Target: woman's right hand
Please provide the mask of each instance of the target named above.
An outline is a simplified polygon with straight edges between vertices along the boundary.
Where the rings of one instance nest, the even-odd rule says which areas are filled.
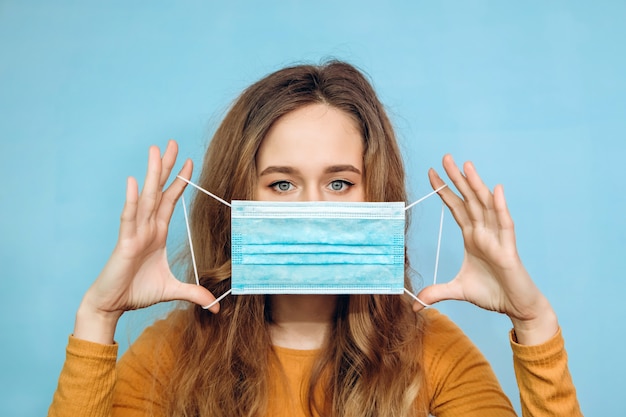
[[[142,192],[139,196],[136,179],[130,177],[127,182],[126,201],[122,214],[118,241],[112,254],[99,276],[86,293],[78,310],[73,337],[100,343],[112,344],[118,319],[125,311],[143,308],[163,301],[184,300],[205,306],[216,299],[208,290],[201,286],[181,282],[171,273],[166,252],[166,241],[170,220],[175,206],[187,184],[178,178],[164,190],[177,156],[178,148],[175,141],[170,141],[162,157],[156,145],[150,148],[147,174]],[[184,178],[191,178],[193,164],[187,159],[178,175]],[[214,314],[220,309],[218,304],[210,309]]]

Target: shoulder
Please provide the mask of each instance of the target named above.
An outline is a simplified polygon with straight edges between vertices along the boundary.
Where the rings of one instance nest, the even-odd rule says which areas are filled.
[[[148,326],[141,334],[131,345],[121,358],[118,366],[120,374],[129,373],[144,373],[156,374],[167,371],[173,364],[175,356],[180,348],[178,342],[183,331],[182,311],[176,310],[169,314],[166,318],[155,321],[152,325]]]
[[[464,343],[470,343],[469,339],[457,325],[445,315],[433,308],[430,308],[421,312],[424,322],[424,336],[423,336],[425,352],[433,353],[440,350],[449,348],[456,345],[460,342]]]
[[[494,413],[489,415],[514,415],[511,403],[503,392],[490,365],[479,350],[456,324],[435,309],[430,308],[422,312],[424,319],[423,349],[426,390],[430,398],[432,414],[439,415],[480,415]]]
[[[183,330],[182,312],[177,310],[170,313],[167,318],[157,321],[146,329],[128,349],[121,358],[117,367],[117,378],[113,395],[114,408],[122,410],[140,409],[146,410],[159,405],[170,382],[170,377],[175,361],[181,350],[179,340]]]
[[[445,380],[451,375],[461,372],[465,369],[490,369],[489,364],[479,350],[462,330],[446,316],[434,309],[430,308],[422,312],[424,318],[423,349],[424,366],[427,377],[431,382]]]

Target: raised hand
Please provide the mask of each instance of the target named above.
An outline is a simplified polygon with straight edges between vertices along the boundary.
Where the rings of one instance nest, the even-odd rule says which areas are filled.
[[[492,193],[479,176],[473,164],[467,161],[463,166],[462,173],[449,154],[443,157],[443,166],[448,176],[461,194],[462,198],[458,196],[448,187],[439,192],[441,198],[449,208],[461,229],[464,241],[464,260],[458,273],[450,282],[426,287],[417,295],[424,303],[431,304],[444,300],[452,299],[468,301],[482,308],[499,312],[508,315],[513,323],[518,341],[523,344],[538,344],[547,340],[558,331],[556,316],[549,303],[533,282],[520,259],[517,251],[513,221],[507,208],[502,185],[497,185]],[[428,173],[431,184],[434,189],[444,185],[443,181],[432,168]],[[416,302],[413,307],[417,311],[424,307]]]
[[[126,201],[122,214],[118,240],[111,256],[100,274],[85,295],[78,311],[74,332],[75,337],[102,343],[112,343],[117,320],[125,311],[142,308],[164,301],[185,300],[201,305],[208,305],[215,299],[211,293],[203,287],[179,281],[171,272],[166,254],[166,241],[170,220],[176,203],[187,185],[184,181],[177,179],[168,187],[164,189],[176,160],[178,149],[176,142],[170,140],[162,157],[158,148],[154,146],[149,149],[148,169],[143,189],[139,195],[136,179],[130,177],[127,182]],[[192,162],[187,159],[178,175],[191,179],[192,169]],[[220,305],[216,305],[210,310],[217,312]]]

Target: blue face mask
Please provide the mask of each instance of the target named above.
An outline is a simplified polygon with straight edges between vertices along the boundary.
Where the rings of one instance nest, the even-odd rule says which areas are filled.
[[[232,294],[339,294],[356,293],[401,294],[404,289],[404,232],[405,220],[404,203],[291,202],[233,201],[231,215],[232,263]]]
[[[404,288],[405,249],[404,245],[405,211],[442,189],[445,185],[406,207],[404,202],[299,202],[233,201],[229,203],[185,179],[177,177],[226,205],[231,206],[231,289],[206,308],[210,307],[231,292],[237,294],[397,294],[406,292],[421,303],[416,297]],[[189,236],[193,264],[197,282],[199,283],[192,242]],[[186,221],[187,214],[183,197],[183,205]]]

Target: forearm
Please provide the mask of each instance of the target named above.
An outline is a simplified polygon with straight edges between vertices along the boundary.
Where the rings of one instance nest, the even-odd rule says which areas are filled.
[[[111,411],[113,391],[115,386],[116,376],[117,345],[105,345],[93,343],[70,337],[67,349],[66,360],[59,378],[58,386],[48,413],[48,417],[109,416]]]
[[[514,366],[519,389],[523,416],[528,417],[548,416],[552,417],[561,416],[573,417],[582,416],[577,399],[576,392],[567,363],[567,356],[564,346],[564,341],[558,328],[555,334],[543,344],[532,346],[525,346],[518,343],[514,340],[515,335],[511,333],[511,344],[514,355]]]

